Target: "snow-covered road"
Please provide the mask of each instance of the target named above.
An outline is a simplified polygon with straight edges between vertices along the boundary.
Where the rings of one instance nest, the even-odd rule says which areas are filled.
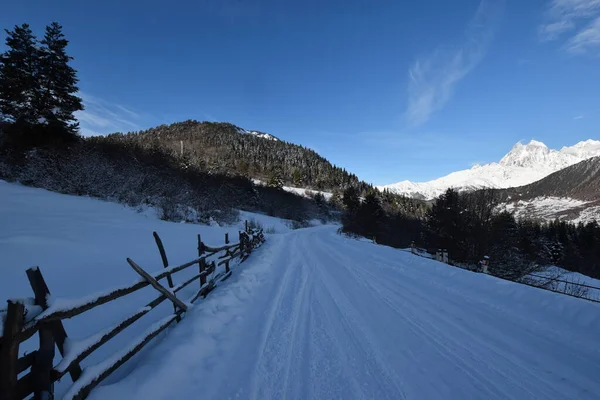
[[[600,399],[600,306],[585,301],[453,268],[394,249],[342,237],[331,227],[320,227],[269,236],[267,243],[235,271],[231,279],[192,309],[181,323],[171,330],[163,340],[136,360],[137,366],[128,376],[92,391],[92,399],[479,399]]]

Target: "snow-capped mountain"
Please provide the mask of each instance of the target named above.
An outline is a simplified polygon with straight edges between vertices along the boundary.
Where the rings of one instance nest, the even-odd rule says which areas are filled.
[[[600,155],[600,141],[594,140],[583,141],[569,147],[564,147],[560,150],[549,149],[544,143],[533,140],[526,144],[518,143],[498,162],[482,165],[476,165],[470,169],[458,171],[437,179],[427,182],[417,182],[405,181],[378,187],[382,190],[386,189],[412,197],[430,200],[438,196],[451,187],[461,190],[472,190],[486,187],[495,188],[505,188],[522,186],[539,180],[552,173],[592,157]]]

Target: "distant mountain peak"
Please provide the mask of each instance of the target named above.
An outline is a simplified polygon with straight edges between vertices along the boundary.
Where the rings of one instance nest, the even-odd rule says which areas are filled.
[[[491,163],[483,165],[474,165],[471,169],[454,172],[444,177],[427,182],[417,182],[405,181],[379,187],[415,198],[433,199],[451,187],[461,190],[469,190],[487,187],[496,188],[506,188],[526,185],[542,179],[552,173],[592,157],[600,156],[600,141],[591,139],[567,147],[563,147],[560,151],[551,149],[541,141],[533,140],[526,144],[518,142],[512,148],[498,163]]]
[[[527,146],[532,146],[537,147],[548,148],[548,146],[542,142],[532,139]]]
[[[520,142],[516,143],[509,153],[504,156],[500,161],[501,165],[509,166],[530,167],[544,163],[548,157],[552,152],[556,152],[555,150],[551,150],[543,143],[532,139],[528,144],[524,145]]]

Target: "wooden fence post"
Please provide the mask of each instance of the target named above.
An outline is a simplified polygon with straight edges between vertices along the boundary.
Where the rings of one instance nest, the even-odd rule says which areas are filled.
[[[164,268],[168,268],[168,261],[164,247],[162,241],[157,233],[158,232],[152,232],[154,237],[160,253]],[[173,288],[173,283],[171,274],[168,274],[167,277],[168,284],[170,288]]]
[[[162,241],[159,236],[157,232],[153,232],[153,235],[159,250],[160,254],[163,264],[164,268],[168,268],[169,265],[166,253]],[[173,284],[172,275],[168,273],[167,278],[168,286],[172,289],[174,285]],[[173,304],[174,313],[177,314],[176,321],[178,324],[181,320],[181,316],[177,312],[177,307]]]
[[[52,321],[42,326],[39,331],[40,337],[40,348],[41,352],[36,355],[35,362],[36,368],[43,366],[39,373],[44,375],[44,378],[40,376],[39,381],[43,391],[48,388],[48,384],[44,382],[46,373],[51,373],[52,369],[52,363],[54,356],[54,343],[58,348],[60,353],[63,357],[66,354],[64,346],[68,336],[64,327],[61,321]],[[35,296],[35,304],[40,306],[43,310],[48,309],[47,296],[51,294],[38,266],[26,270],[27,276]],[[79,364],[74,364],[70,371],[70,376],[74,382],[83,374]],[[34,380],[38,383],[38,377],[34,375]],[[48,370],[48,363],[51,370]]]
[[[248,232],[249,231],[248,224],[248,220],[245,220],[245,232]]]
[[[225,244],[229,244],[229,238],[228,233],[225,233]]]
[[[244,260],[243,259],[246,253],[247,249],[247,245],[246,241],[247,235],[245,232],[241,232],[240,230],[239,234],[240,252],[240,259]]]
[[[198,247],[198,256],[200,257],[203,255],[204,251],[204,246],[201,240],[201,235],[199,234],[197,235]]]
[[[12,400],[18,398],[17,388],[18,380],[18,368],[17,364],[19,353],[19,340],[17,336],[21,332],[24,321],[24,306],[21,302],[9,300],[4,326],[2,347],[0,349],[0,400]]]
[[[205,258],[201,258],[199,262],[199,271],[201,274],[206,271],[206,262]],[[206,283],[206,275],[201,275],[200,280],[200,287],[204,286]]]

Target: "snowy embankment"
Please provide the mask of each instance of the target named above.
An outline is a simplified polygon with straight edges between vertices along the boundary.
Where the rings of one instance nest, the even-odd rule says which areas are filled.
[[[224,227],[165,222],[158,219],[153,209],[141,213],[119,204],[83,197],[69,196],[6,182],[0,180],[0,309],[6,306],[5,301],[11,298],[34,297],[25,272],[28,267],[39,266],[51,292],[50,304],[54,306],[73,304],[73,299],[82,299],[107,290],[137,282],[140,278],[125,261],[128,256],[150,273],[162,270],[162,261],[151,233],[156,230],[162,239],[171,265],[180,265],[197,257],[197,234],[201,234],[203,242],[209,245],[224,245],[224,236],[227,231],[232,242],[236,242],[244,219],[256,220],[271,232],[288,232],[286,221],[257,214],[241,212],[241,220],[238,226]],[[81,341],[115,324],[138,310],[147,303],[157,297],[157,292],[149,287],[64,322],[72,348]],[[164,302],[95,353],[85,362],[84,366],[99,362],[113,352],[120,349],[161,319],[172,313],[172,305]],[[175,286],[198,272],[196,267],[174,275]],[[37,348],[39,339],[35,336],[21,346],[21,354]],[[177,295],[188,300],[198,289],[198,285],[190,285]],[[58,399],[70,383],[68,376],[56,385]],[[113,376],[117,379],[136,364],[133,359]],[[61,361],[57,351],[55,366]]]
[[[600,280],[592,278],[577,272],[572,272],[556,266],[547,266],[544,270],[531,273],[523,278],[525,282],[536,285],[561,293],[567,293],[579,297],[593,300],[600,301]]]

